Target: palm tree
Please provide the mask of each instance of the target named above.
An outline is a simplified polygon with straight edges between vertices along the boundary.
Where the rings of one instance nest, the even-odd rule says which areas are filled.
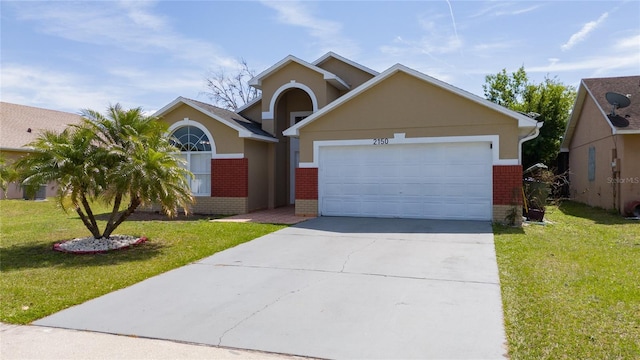
[[[155,118],[144,115],[141,108],[125,110],[117,104],[108,108],[106,116],[89,109],[81,111],[85,120],[79,125],[71,126],[60,134],[45,132],[34,142],[30,144],[36,150],[16,163],[23,176],[23,184],[31,184],[57,181],[59,185],[59,200],[64,209],[69,202],[95,238],[108,238],[116,228],[141,206],[159,204],[166,215],[175,216],[181,207],[186,212],[193,199],[187,181],[192,174],[180,166],[182,161],[172,155],[178,151],[165,136],[167,127]],[[90,204],[96,200],[112,205],[112,210],[107,221],[104,232],[100,232]],[[121,209],[122,204],[127,201],[128,205]]]

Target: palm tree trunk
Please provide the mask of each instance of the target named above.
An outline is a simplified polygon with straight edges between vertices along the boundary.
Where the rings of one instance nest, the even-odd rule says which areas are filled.
[[[121,213],[117,220],[112,225],[108,224],[102,236],[108,238],[115,229],[127,218],[134,212],[141,203],[140,199],[136,197],[136,198],[132,199],[127,209]]]
[[[76,211],[80,217],[83,222],[85,226],[91,233],[93,237],[97,239],[101,237],[98,227],[91,224],[89,220],[82,211],[82,209],[78,206],[77,205],[76,210]]]
[[[81,198],[82,204],[84,208],[88,219],[98,235],[99,235],[99,228],[96,221],[95,217],[93,213],[86,197],[84,193],[81,196]]]
[[[113,226],[113,223],[116,217],[119,212],[119,208],[121,204],[122,198],[122,194],[120,193],[116,195],[112,211],[105,228],[105,232]],[[109,231],[110,235],[111,231]]]

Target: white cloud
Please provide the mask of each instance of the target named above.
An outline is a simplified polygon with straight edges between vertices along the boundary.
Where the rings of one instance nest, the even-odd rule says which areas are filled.
[[[274,2],[270,1],[262,1],[262,4],[277,11],[279,21],[285,24],[300,27],[306,29],[313,38],[317,39],[318,43],[313,45],[318,48],[320,53],[325,53],[329,51],[333,51],[347,57],[355,57],[359,51],[359,48],[355,42],[342,34],[342,24],[337,22],[316,17],[305,3],[297,1]]]
[[[149,103],[146,95],[153,94],[155,98],[162,97],[164,101],[171,100],[179,95],[196,96],[198,92],[203,86],[202,75],[194,71],[187,70],[162,73],[134,68],[115,68],[106,71],[110,75],[107,80],[98,80],[92,77],[69,73],[38,66],[30,66],[12,63],[3,64],[2,68],[0,89],[3,101],[24,104],[72,112],[76,112],[84,108],[96,109],[100,111],[110,103],[120,102],[124,107],[156,107],[164,105],[156,102]]]
[[[503,41],[498,41],[483,43],[479,43],[474,45],[470,48],[473,55],[478,56],[484,58],[490,58],[494,57],[497,51],[503,50],[507,50],[517,46],[518,42],[513,40],[505,40]]]
[[[530,12],[535,10],[539,8],[541,6],[537,5],[534,5],[536,6],[530,6],[530,7],[513,10],[510,12],[505,15],[518,15]]]
[[[551,73],[573,71],[582,71],[589,70],[604,74],[608,71],[629,69],[630,71],[637,70],[640,63],[640,54],[634,54],[630,53],[625,55],[617,54],[591,57],[568,62],[564,62],[559,59],[548,59],[550,60],[548,65],[528,67],[526,69],[527,72],[536,72]]]
[[[77,112],[83,108],[103,109],[111,99],[104,89],[98,90],[94,87],[82,84],[89,84],[89,80],[73,74],[54,72],[49,69],[32,67],[18,64],[3,64],[2,68],[1,87],[4,101],[15,103],[28,104],[50,108],[54,104],[54,109],[72,112]]]
[[[454,36],[450,36],[437,38],[428,36],[423,37],[418,40],[406,40],[398,36],[393,41],[393,45],[385,45],[380,47],[381,52],[391,55],[398,56],[403,56],[415,54],[424,54],[436,59],[436,55],[446,54],[454,52],[458,50],[462,47],[462,41]]]
[[[520,3],[516,2],[489,2],[490,5],[480,10],[474,14],[469,17],[474,18],[484,16],[512,16],[524,14],[535,10],[541,7],[541,5],[535,5],[522,8]]]
[[[435,61],[445,64],[446,62],[440,59],[439,56],[461,51],[463,46],[463,40],[458,35],[455,30],[455,21],[453,28],[450,23],[454,19],[447,14],[431,14],[428,16],[422,16],[418,18],[418,23],[424,32],[419,39],[406,39],[400,36],[396,36],[393,40],[391,44],[381,46],[379,49],[383,54],[399,57],[407,57],[419,55],[426,55]]]
[[[13,3],[19,20],[28,21],[40,32],[90,46],[78,46],[72,43],[60,56],[72,60],[68,62],[17,62],[2,64],[2,98],[7,101],[70,111],[86,108],[102,109],[110,102],[120,102],[125,106],[142,106],[146,108],[155,108],[165,105],[157,102],[168,101],[180,95],[196,97],[204,88],[204,78],[207,68],[237,69],[237,60],[227,56],[213,44],[197,38],[185,36],[175,31],[165,17],[156,15],[153,11],[154,2],[134,2],[35,2]],[[70,68],[74,63],[83,64],[78,69]],[[91,52],[86,56],[75,49]],[[98,59],[90,62],[86,59]]]
[[[629,50],[630,51],[636,51],[640,54],[640,34],[636,34],[636,35],[621,39],[617,41],[614,45],[614,49],[621,51]]]
[[[592,76],[606,76],[610,74],[618,75],[622,73],[633,74],[637,74],[640,67],[640,33],[621,39],[597,52],[599,55],[580,58],[566,62],[554,57],[548,59],[549,63],[545,65],[529,67],[526,68],[527,72],[540,72],[544,73],[563,72],[579,71],[583,72],[590,71]]]
[[[561,46],[561,49],[564,51],[569,50],[577,44],[585,40],[588,36],[594,30],[605,21],[609,14],[605,11],[596,21],[591,21],[583,25],[583,27],[577,32],[572,35],[566,43]]]
[[[460,42],[458,37],[457,26],[454,15],[452,6],[450,1],[448,0],[445,1],[447,2],[450,12],[451,19],[454,32],[457,42]]]
[[[139,53],[161,54],[167,57],[185,60],[195,64],[212,64],[225,67],[235,66],[236,60],[225,55],[223,51],[209,42],[194,38],[185,37],[173,30],[165,18],[152,13],[154,2],[136,1],[121,1],[119,2],[33,2],[21,3],[16,9],[19,19],[37,21],[36,27],[46,33],[77,42],[116,47]]]

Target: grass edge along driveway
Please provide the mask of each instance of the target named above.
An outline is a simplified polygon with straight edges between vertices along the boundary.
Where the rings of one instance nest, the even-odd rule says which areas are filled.
[[[91,235],[75,213],[65,213],[57,207],[55,200],[43,201],[1,200],[0,208],[0,321],[15,324],[25,324],[61,310],[133,284],[159,274],[193,262],[221,251],[285,227],[281,225],[246,223],[211,222],[206,219],[199,219],[152,221],[125,221],[115,233],[149,237],[147,242],[132,249],[109,252],[104,254],[82,255],[67,254],[53,251],[51,246],[57,242]],[[107,207],[98,209],[97,213],[107,213]]]
[[[511,359],[640,359],[640,222],[625,219],[614,213],[572,202],[565,202],[559,207],[548,207],[546,216],[553,224],[545,226],[533,225],[518,229],[495,225],[494,230],[504,309],[506,331]]]

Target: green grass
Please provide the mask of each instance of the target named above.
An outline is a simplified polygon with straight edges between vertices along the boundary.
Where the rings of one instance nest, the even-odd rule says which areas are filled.
[[[206,220],[164,221],[125,221],[114,233],[149,237],[149,241],[135,248],[94,255],[74,255],[53,251],[52,246],[55,242],[91,235],[74,212],[67,214],[58,208],[53,200],[38,202],[18,200],[1,200],[0,205],[0,321],[17,324],[25,324],[71,306],[138,282],[150,277],[192,262],[284,227],[279,225],[244,223],[219,223]],[[101,208],[97,213],[106,213],[108,208]]]
[[[511,359],[640,359],[640,222],[626,220],[615,214],[576,203],[567,202],[559,207],[548,207],[546,216],[553,224],[545,226],[532,225],[519,229],[495,226],[494,230],[505,314],[505,323]]]

